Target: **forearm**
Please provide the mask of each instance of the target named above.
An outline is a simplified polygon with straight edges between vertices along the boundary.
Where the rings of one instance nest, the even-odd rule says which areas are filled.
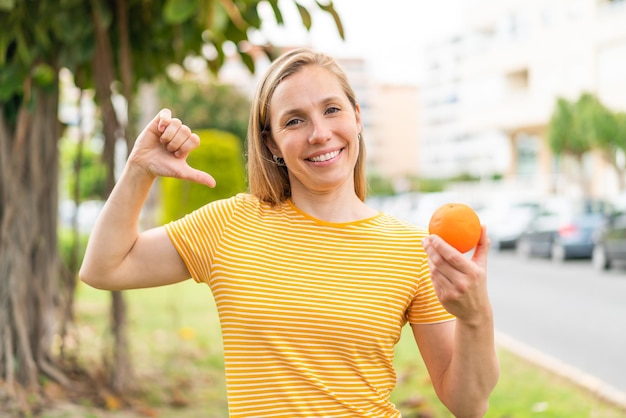
[[[106,202],[91,233],[80,272],[81,279],[94,287],[111,287],[111,281],[121,267],[125,259],[137,241],[139,234],[139,220],[140,214],[154,180],[154,176],[147,173],[142,169],[128,164]]]
[[[488,399],[499,378],[499,364],[495,348],[494,335],[493,315],[490,307],[481,320],[470,324],[457,319],[454,338],[454,348],[450,362],[441,381],[441,399],[456,417],[483,417],[488,407]]]

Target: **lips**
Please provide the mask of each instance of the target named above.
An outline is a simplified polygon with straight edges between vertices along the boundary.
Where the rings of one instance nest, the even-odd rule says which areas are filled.
[[[336,157],[340,154],[341,150],[336,150],[331,152],[330,152],[313,157],[307,159],[308,161],[317,162],[324,162],[332,159]]]

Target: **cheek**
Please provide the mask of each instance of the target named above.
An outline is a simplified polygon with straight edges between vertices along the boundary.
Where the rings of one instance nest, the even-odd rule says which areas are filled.
[[[293,155],[298,153],[298,146],[296,141],[289,140],[291,139],[289,138],[283,138],[279,144],[278,143],[278,147],[282,153],[284,158],[287,155]]]
[[[359,139],[359,136],[358,131],[355,133],[351,133],[347,134],[351,136],[348,137],[352,138],[351,141],[352,144],[357,151],[360,149],[362,139]]]

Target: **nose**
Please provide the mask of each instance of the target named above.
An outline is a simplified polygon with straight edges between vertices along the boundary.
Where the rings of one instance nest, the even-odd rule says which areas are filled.
[[[312,130],[309,137],[309,143],[322,143],[328,141],[331,137],[331,130],[329,126],[327,121],[325,121],[323,117],[312,118],[312,124],[311,122]]]

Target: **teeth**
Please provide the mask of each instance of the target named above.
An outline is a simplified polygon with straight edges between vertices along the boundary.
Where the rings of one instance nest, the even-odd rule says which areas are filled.
[[[310,161],[317,162],[323,162],[331,159],[337,156],[340,152],[339,150],[331,152],[325,154],[314,157],[309,159]]]

